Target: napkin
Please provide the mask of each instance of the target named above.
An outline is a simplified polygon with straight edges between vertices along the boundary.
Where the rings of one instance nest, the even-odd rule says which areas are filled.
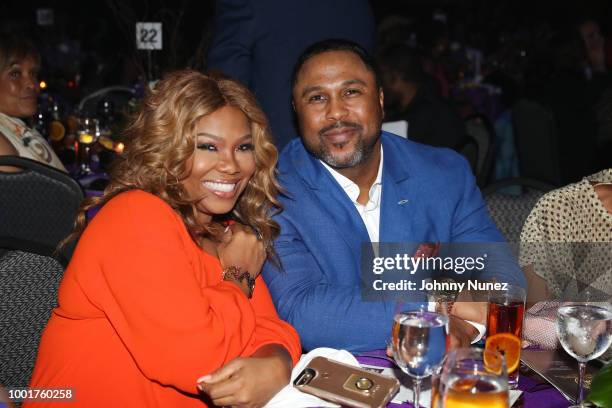
[[[265,408],[285,408],[289,407],[296,408],[319,407],[340,407],[340,405],[323,400],[315,396],[308,394],[302,392],[293,387],[293,382],[313,358],[319,356],[324,357],[353,366],[359,367],[359,363],[353,355],[345,350],[340,350],[329,348],[317,348],[302,356],[296,366],[292,371],[290,384],[286,386],[265,405]]]

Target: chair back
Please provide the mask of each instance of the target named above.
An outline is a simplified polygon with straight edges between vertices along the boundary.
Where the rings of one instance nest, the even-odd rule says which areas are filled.
[[[466,119],[466,131],[469,138],[475,142],[478,147],[476,160],[475,173],[477,184],[482,187],[487,183],[489,175],[491,171],[495,153],[495,131],[489,120],[483,115],[477,114]]]
[[[562,181],[558,149],[556,123],[552,111],[537,102],[521,99],[514,105],[512,113],[519,166],[519,172],[521,177],[540,180],[558,187],[562,185]]]
[[[63,172],[39,162],[24,158],[11,156],[0,156],[0,166],[13,166],[24,170],[16,172],[0,172],[0,248],[18,249],[50,256],[54,254],[57,246],[73,229],[76,213],[84,195],[79,184]],[[73,246],[68,246],[58,254],[61,263],[66,264],[72,254]]]
[[[478,167],[479,147],[477,142],[475,139],[468,135],[465,144],[456,150],[467,160],[474,175],[476,176],[478,171]]]
[[[94,116],[98,114],[98,105],[102,99],[110,101],[114,106],[116,112],[119,112],[128,105],[129,101],[137,95],[132,88],[118,85],[114,86],[110,86],[96,91],[86,96],[79,102],[78,107],[82,115],[90,115]]]
[[[524,224],[531,211],[539,199],[547,192],[555,188],[552,185],[535,180],[519,178],[501,181],[493,184],[482,190],[491,217],[508,242],[517,243],[520,241],[520,235]],[[519,194],[508,194],[501,191],[516,186]]]
[[[0,383],[8,387],[26,387],[29,383],[31,375],[35,362],[41,334],[57,301],[57,291],[63,272],[63,266],[55,259],[50,257],[29,252],[8,250],[0,258]]]

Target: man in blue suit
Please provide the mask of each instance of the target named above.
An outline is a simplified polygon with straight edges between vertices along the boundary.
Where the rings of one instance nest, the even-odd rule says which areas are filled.
[[[208,68],[218,69],[247,85],[254,93],[268,117],[276,145],[280,151],[296,134],[291,107],[290,76],[295,62],[302,51],[310,44],[328,38],[344,38],[351,39],[372,53],[375,40],[375,20],[368,0],[216,0],[214,38],[208,55]]]
[[[365,301],[361,296],[360,258],[363,244],[373,242],[503,242],[503,238],[491,220],[467,163],[463,158],[451,150],[426,146],[381,131],[384,95],[371,57],[358,45],[346,40],[328,40],[311,45],[298,60],[293,77],[293,103],[299,123],[301,138],[293,140],[282,153],[279,163],[279,177],[286,194],[281,199],[284,211],[276,217],[282,232],[274,244],[282,265],[282,271],[269,262],[263,272],[279,314],[298,330],[305,350],[323,346],[359,351],[383,348],[389,336],[394,313],[400,308],[411,307],[392,301]],[[517,264],[510,257],[498,256],[488,260],[489,268],[481,278],[524,285],[524,278]],[[460,319],[453,319],[451,334],[455,340],[470,340],[477,330]]]

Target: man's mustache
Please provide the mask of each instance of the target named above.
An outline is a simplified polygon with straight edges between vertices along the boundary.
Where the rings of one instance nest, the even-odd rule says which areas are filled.
[[[323,128],[319,131],[319,135],[323,136],[326,133],[331,130],[341,128],[351,128],[355,129],[362,130],[362,126],[360,124],[352,122],[338,121],[338,122]]]

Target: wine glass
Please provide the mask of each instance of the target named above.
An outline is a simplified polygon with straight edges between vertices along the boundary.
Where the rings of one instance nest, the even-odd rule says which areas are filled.
[[[100,129],[98,120],[87,117],[80,119],[77,132],[79,149],[80,169],[80,175],[83,176],[93,173],[91,167],[91,149],[98,139],[100,135]]]
[[[458,408],[462,407],[503,408],[508,407],[508,379],[504,356],[499,352],[492,350],[473,348],[461,348],[449,352],[442,373],[439,392],[442,405],[446,408]]]
[[[419,311],[403,312],[395,315],[392,333],[392,350],[394,359],[401,370],[413,378],[413,407],[418,408],[420,395],[421,380],[430,375],[439,367],[443,360],[446,349],[446,340],[448,332],[448,318],[437,313],[420,310]]]
[[[579,381],[578,394],[575,407],[582,407],[584,399],[584,381],[587,362],[600,356],[606,351],[612,342],[612,312],[609,307],[604,307],[592,304],[571,304],[560,307],[557,312],[557,335],[565,351],[578,361],[579,369]]]

